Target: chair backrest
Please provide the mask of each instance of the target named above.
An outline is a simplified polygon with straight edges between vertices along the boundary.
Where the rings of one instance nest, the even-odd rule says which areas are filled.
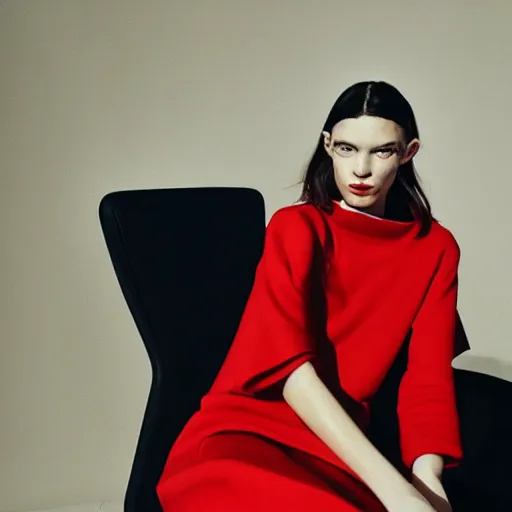
[[[189,417],[198,409],[201,397],[207,392],[225,357],[236,331],[252,285],[256,266],[261,256],[265,230],[265,205],[260,192],[246,188],[222,188],[218,187],[124,191],[107,194],[102,200],[99,209],[100,220],[106,243],[121,289],[147,351],[152,367],[152,382],[125,498],[125,512],[161,512],[155,489],[170,448]]]

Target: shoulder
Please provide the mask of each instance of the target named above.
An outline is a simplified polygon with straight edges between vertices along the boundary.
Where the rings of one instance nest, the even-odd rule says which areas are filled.
[[[264,249],[264,256],[268,266],[277,263],[281,269],[285,261],[287,270],[300,280],[308,273],[314,263],[320,261],[325,248],[325,235],[322,226],[323,218],[313,205],[299,204],[284,207],[276,211],[270,218],[266,231]]]
[[[267,236],[278,236],[288,238],[300,238],[305,240],[324,239],[327,228],[324,217],[316,206],[309,204],[293,204],[295,205],[286,206],[279,209],[271,216],[267,228]]]
[[[453,233],[448,228],[444,226],[438,221],[434,221],[432,225],[431,232],[426,236],[426,241],[430,242],[431,250],[441,257],[444,260],[453,264],[457,265],[461,255],[460,247]]]

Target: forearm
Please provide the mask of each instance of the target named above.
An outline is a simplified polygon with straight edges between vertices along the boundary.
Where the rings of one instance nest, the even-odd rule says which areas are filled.
[[[396,496],[409,491],[412,486],[407,481],[372,444],[344,409],[334,397],[318,376],[311,363],[305,363],[291,374],[284,385],[284,397],[286,401],[303,421],[319,438],[365,482],[385,506],[389,503],[396,501]]]
[[[444,460],[442,456],[435,454],[424,454],[415,460],[412,467],[412,471],[413,475],[432,474],[436,476],[437,478],[441,478],[444,467]]]
[[[424,454],[415,460],[412,467],[412,484],[434,507],[437,512],[452,512],[448,497],[442,483],[442,474],[444,466],[444,460],[442,456],[435,454]]]

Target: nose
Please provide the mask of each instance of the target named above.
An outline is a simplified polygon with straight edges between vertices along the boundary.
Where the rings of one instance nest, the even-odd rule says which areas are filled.
[[[357,160],[354,168],[353,173],[356,177],[361,178],[365,178],[371,175],[371,170],[370,159],[364,155],[362,153]]]

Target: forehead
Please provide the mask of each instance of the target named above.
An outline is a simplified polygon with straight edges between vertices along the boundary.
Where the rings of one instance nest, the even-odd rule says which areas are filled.
[[[402,127],[390,120],[373,116],[359,116],[361,117],[345,119],[336,124],[332,131],[333,140],[343,140],[354,144],[358,146],[374,146],[391,142],[403,142],[404,140]]]

